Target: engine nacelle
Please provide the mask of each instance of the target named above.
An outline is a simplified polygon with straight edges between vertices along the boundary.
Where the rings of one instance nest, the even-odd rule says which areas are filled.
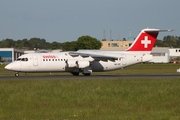
[[[90,62],[85,60],[81,60],[77,61],[78,68],[84,68],[89,66],[90,64]]]
[[[77,67],[77,60],[70,60],[66,61],[67,65],[67,67]]]

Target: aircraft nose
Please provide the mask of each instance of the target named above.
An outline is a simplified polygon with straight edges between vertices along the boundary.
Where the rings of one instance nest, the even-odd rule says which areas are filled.
[[[9,64],[5,66],[5,69],[9,70],[13,69],[12,68],[11,64]]]

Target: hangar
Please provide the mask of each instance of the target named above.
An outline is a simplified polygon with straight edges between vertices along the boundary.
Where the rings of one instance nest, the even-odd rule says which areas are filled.
[[[25,53],[23,52],[25,51],[13,48],[0,48],[0,50],[1,62],[7,63],[11,62],[15,60],[20,56]]]
[[[170,56],[169,49],[153,49],[151,53],[152,57],[153,56],[151,61],[148,62],[152,63],[169,63],[170,61]]]
[[[172,58],[180,57],[180,48],[171,48],[169,49],[170,55]]]

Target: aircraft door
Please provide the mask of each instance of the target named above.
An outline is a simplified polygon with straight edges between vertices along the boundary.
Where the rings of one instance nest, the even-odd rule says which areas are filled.
[[[20,70],[21,72],[22,66],[22,61],[20,61],[19,65],[20,64],[19,72]]]
[[[37,55],[33,55],[33,66],[38,66],[38,59]]]
[[[126,60],[126,55],[122,54],[122,65],[126,65],[127,61]]]

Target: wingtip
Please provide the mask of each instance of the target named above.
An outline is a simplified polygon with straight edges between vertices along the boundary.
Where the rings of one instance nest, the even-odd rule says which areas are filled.
[[[174,29],[169,29],[168,32],[175,31]]]

